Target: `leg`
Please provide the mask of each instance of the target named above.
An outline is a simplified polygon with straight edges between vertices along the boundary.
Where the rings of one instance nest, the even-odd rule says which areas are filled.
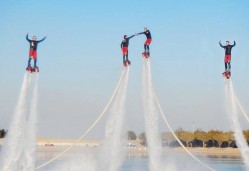
[[[127,48],[126,58],[126,62],[128,62],[129,61],[128,56],[128,50]]]
[[[152,41],[152,39],[147,39],[144,44],[145,52],[149,53],[149,46]]]
[[[149,52],[149,46],[146,44],[144,44],[144,48],[145,52]]]
[[[225,71],[227,71],[227,62],[225,62]]]
[[[126,64],[127,62],[129,66],[131,62],[129,61],[128,56],[128,52],[126,58]]]
[[[36,68],[37,67],[36,63],[37,65],[37,59],[38,58],[34,59],[34,67]]]
[[[129,61],[128,58],[128,52],[126,55],[126,62]]]
[[[31,59],[33,58],[29,57],[28,62],[28,66],[31,66],[30,62],[31,64]]]
[[[146,52],[146,44],[144,44],[144,52]]]
[[[231,55],[225,55],[225,60],[224,58],[225,65],[225,69],[226,71],[230,71],[231,66],[230,63],[231,59]]]
[[[33,51],[33,55],[34,63],[34,67],[38,67],[36,66],[37,62],[37,51]]]
[[[147,49],[147,52],[149,52],[149,45],[146,45]]]
[[[125,58],[128,58],[128,47],[124,47],[122,48],[123,60],[124,65],[125,64],[127,59]]]
[[[127,54],[123,54],[123,64],[126,68],[127,64]]]
[[[228,65],[228,69],[230,73],[231,67],[231,62],[229,61],[227,63]]]

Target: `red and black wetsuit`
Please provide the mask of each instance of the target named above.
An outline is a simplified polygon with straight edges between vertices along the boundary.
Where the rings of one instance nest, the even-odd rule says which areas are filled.
[[[230,64],[231,60],[231,53],[232,49],[236,44],[235,40],[233,45],[228,45],[224,46],[219,42],[220,45],[223,49],[224,47],[225,52],[225,56],[224,60],[225,64],[225,70],[228,71],[229,70],[230,72],[231,66],[231,62]]]
[[[34,60],[34,67],[38,67],[36,66],[37,60],[37,51],[38,43],[39,43],[45,40],[47,38],[45,37],[42,39],[38,41],[34,40],[30,40],[28,37],[28,33],[26,36],[26,40],[30,43],[29,58],[28,62],[28,66],[30,66],[31,59],[33,58]]]
[[[42,39],[38,41],[34,40],[30,40],[28,37],[28,33],[26,36],[26,40],[30,43],[30,51],[36,51],[37,49],[38,43],[39,43],[45,40],[47,38],[45,37]]]
[[[138,33],[138,35],[141,34],[145,34],[147,39],[146,40],[144,44],[144,48],[145,52],[149,52],[149,46],[152,41],[152,39],[151,34],[149,30],[147,30],[144,32]]]
[[[124,40],[122,41],[120,46],[121,46],[123,57],[123,62],[128,61],[129,61],[128,58],[128,53],[129,39],[133,38],[135,35],[133,35],[129,37],[124,37]],[[126,56],[126,60],[125,58]]]
[[[236,45],[236,44],[235,40],[233,45],[229,45],[223,46],[219,41],[220,46],[225,49],[225,55],[231,55],[232,48]]]

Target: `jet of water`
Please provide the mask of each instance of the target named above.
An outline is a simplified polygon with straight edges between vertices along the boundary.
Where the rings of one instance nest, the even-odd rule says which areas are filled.
[[[126,100],[127,88],[129,77],[129,68],[127,68],[124,79],[122,85],[118,91],[117,95],[110,111],[110,115],[105,128],[105,138],[104,140],[102,149],[100,153],[100,158],[97,170],[102,171],[102,170],[115,171],[119,170],[123,162],[125,157],[124,148],[124,122],[125,106]]]
[[[231,121],[231,126],[234,132],[234,136],[236,141],[236,143],[241,153],[247,170],[249,170],[249,149],[241,128],[238,118],[238,108],[235,94],[234,93],[232,82],[231,80],[227,80],[226,82],[225,91],[227,103],[227,112],[229,113],[230,123]]]
[[[28,90],[30,84],[31,76],[29,73],[25,73],[22,86],[19,97],[15,112],[13,116],[13,118],[9,128],[8,134],[5,141],[2,149],[0,170],[3,171],[13,171],[18,170],[18,171],[22,170],[22,166],[21,168],[19,164],[19,161],[21,158],[23,151],[24,142],[25,138],[24,134],[25,130],[25,119],[26,105]]]
[[[158,127],[158,113],[157,108],[154,97],[151,72],[150,60],[148,59],[144,59],[143,68],[143,72],[142,70],[143,76],[143,102],[145,117],[145,128],[147,140],[147,148],[149,156],[149,167],[151,171],[155,171],[162,170],[161,167],[161,146]]]
[[[25,133],[26,133],[25,138],[24,150],[24,154],[22,158],[25,171],[34,171],[35,167],[35,146],[36,142],[37,124],[37,112],[38,94],[38,76],[39,75],[35,74],[31,76],[35,77],[34,78],[34,82],[33,95],[31,102],[31,109],[30,114],[28,119]]]

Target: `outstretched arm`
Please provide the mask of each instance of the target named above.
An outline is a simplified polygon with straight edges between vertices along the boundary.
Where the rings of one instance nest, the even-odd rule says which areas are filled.
[[[27,32],[26,39],[26,40],[30,42],[31,41],[28,37],[29,32],[28,34]]]
[[[136,35],[131,35],[133,36],[128,37],[128,39],[132,38]]]
[[[36,42],[38,42],[39,43],[45,40],[46,39],[46,35],[44,38]]]
[[[222,45],[220,41],[219,43],[222,48],[224,48],[226,47]]]
[[[137,33],[136,35],[145,34],[145,32],[139,32],[141,33]]]

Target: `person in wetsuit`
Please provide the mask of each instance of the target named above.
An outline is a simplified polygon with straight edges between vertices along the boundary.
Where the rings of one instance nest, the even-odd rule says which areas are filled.
[[[28,37],[29,32],[28,34],[27,32],[26,39],[30,44],[29,57],[28,63],[28,67],[31,67],[31,61],[33,58],[34,62],[34,68],[37,68],[37,49],[38,43],[39,43],[45,40],[46,38],[45,36],[43,39],[39,40],[38,41],[36,36],[31,37],[33,38],[32,39],[31,41]]]
[[[124,66],[126,66],[126,62],[128,62],[129,65],[130,63],[130,62],[128,58],[128,53],[129,39],[133,38],[135,35],[133,35],[129,37],[126,35],[124,35],[124,38],[122,42],[121,43],[121,48],[123,56],[123,62]]]
[[[147,39],[146,40],[144,44],[144,53],[149,53],[149,46],[152,41],[152,39],[150,31],[145,27],[144,30],[144,32],[138,33],[135,35],[145,34]]]
[[[222,48],[224,48],[225,52],[225,56],[224,60],[225,66],[225,72],[230,72],[231,66],[231,53],[232,49],[236,44],[235,40],[233,46],[232,44],[231,46],[229,41],[226,41],[226,46],[224,46],[221,44],[221,40],[219,43]]]

